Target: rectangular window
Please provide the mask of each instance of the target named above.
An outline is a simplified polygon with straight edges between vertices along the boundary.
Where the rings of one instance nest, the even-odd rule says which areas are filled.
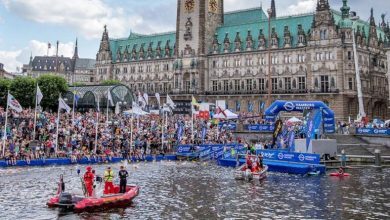
[[[301,90],[301,91],[306,89],[306,78],[304,77],[298,77],[298,89]]]
[[[217,91],[218,89],[217,85],[217,81],[212,81],[212,91]]]
[[[127,67],[124,67],[123,71],[126,75],[128,72]]]
[[[352,52],[350,51],[348,51],[348,60],[352,60]]]
[[[252,83],[252,79],[247,79],[246,81],[247,91],[252,91],[252,85],[253,87]]]
[[[291,91],[291,78],[287,77],[286,79],[285,77],[285,90],[290,91]]]
[[[223,89],[224,91],[228,91],[229,90],[228,85],[229,85],[229,81],[228,80],[224,80],[223,83]]]
[[[265,79],[261,78],[260,80],[259,78],[259,90],[261,91],[265,91],[266,86],[265,85]]]
[[[327,76],[322,76],[320,77],[321,81],[321,92],[329,92],[329,77]]]
[[[349,78],[348,81],[348,86],[349,90],[353,90],[353,78]]]
[[[272,82],[271,80],[272,84],[272,91],[275,92],[278,88],[277,84],[278,80],[277,78],[272,78]]]
[[[234,80],[234,87],[235,91],[239,91],[240,89],[240,80]]]

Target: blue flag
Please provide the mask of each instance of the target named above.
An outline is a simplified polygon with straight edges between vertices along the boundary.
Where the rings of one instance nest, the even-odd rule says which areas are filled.
[[[295,133],[294,131],[290,131],[289,136],[288,143],[290,151],[291,152],[295,152]]]
[[[177,140],[180,142],[182,140],[183,132],[184,132],[183,125],[181,122],[178,122],[177,138]]]
[[[322,120],[322,111],[318,110],[315,110],[313,114],[311,114],[309,119],[307,123],[307,128],[306,141],[306,145],[308,151],[309,147],[309,146],[312,139],[314,139],[316,132],[321,124]]]
[[[207,127],[205,126],[203,126],[202,131],[202,143],[204,143],[207,132]]]

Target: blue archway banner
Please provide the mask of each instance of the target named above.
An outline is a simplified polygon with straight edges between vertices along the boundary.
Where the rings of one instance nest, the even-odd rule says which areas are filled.
[[[274,122],[279,113],[283,111],[290,112],[302,112],[305,110],[312,110],[317,109],[322,110],[323,121],[324,127],[324,133],[335,133],[335,119],[334,112],[324,103],[320,101],[284,101],[278,100],[273,103],[265,112],[266,119]]]

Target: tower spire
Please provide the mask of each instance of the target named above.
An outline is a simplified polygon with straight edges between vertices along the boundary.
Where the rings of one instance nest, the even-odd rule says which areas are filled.
[[[73,59],[78,59],[79,58],[78,53],[78,40],[76,37],[76,40],[74,52]]]
[[[272,18],[276,18],[276,11],[275,0],[272,0],[271,3],[271,13],[270,17]]]
[[[342,13],[342,18],[348,18],[349,16],[350,8],[347,3],[347,0],[343,0],[343,5],[340,9]]]
[[[370,26],[376,26],[375,21],[375,19],[373,13],[373,8],[371,8],[370,22]]]
[[[329,10],[330,8],[328,0],[318,0],[317,3],[317,11],[320,11]]]

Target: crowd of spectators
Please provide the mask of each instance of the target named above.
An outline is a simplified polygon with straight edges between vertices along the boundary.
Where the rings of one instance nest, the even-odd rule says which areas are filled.
[[[93,111],[82,113],[76,112],[73,120],[72,113],[61,113],[58,134],[58,146],[56,146],[57,123],[57,113],[41,112],[37,114],[36,132],[34,137],[34,110],[26,109],[19,113],[10,110],[8,115],[7,136],[5,143],[5,156],[0,152],[1,158],[12,164],[18,159],[29,161],[33,159],[42,159],[58,157],[67,157],[75,161],[84,158],[97,158],[102,161],[121,156],[128,157],[134,156],[138,158],[153,154],[162,154],[173,152],[178,144],[202,144],[231,143],[235,141],[229,129],[221,129],[217,130],[217,126],[209,121],[195,119],[193,129],[190,115],[170,115],[166,118],[159,115],[150,115],[135,117],[123,114],[109,114],[108,119],[104,113],[99,114],[99,125],[97,131],[97,140],[95,144],[96,134],[96,125],[97,113]],[[5,119],[5,110],[0,108],[1,137],[3,138]],[[181,123],[183,130],[181,139],[177,137],[177,130]],[[202,136],[202,129],[206,128],[205,137]],[[162,127],[165,133],[162,137]]]

